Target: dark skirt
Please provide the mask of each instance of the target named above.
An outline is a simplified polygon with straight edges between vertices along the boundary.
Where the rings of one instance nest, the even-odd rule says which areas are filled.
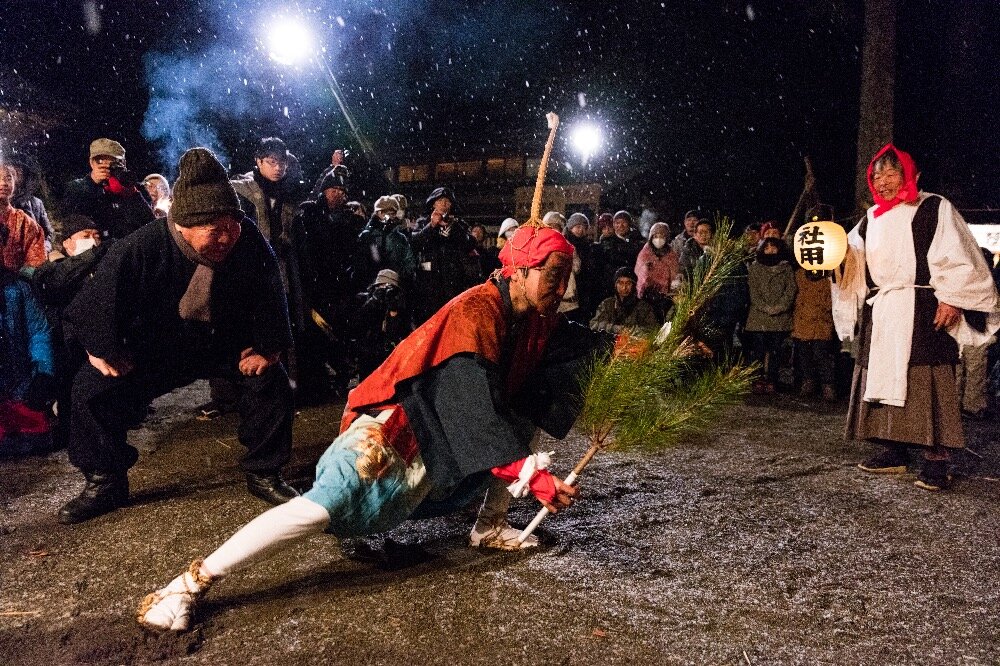
[[[952,365],[942,364],[938,365],[911,365],[907,374],[907,393],[905,406],[901,407],[863,401],[868,370],[856,365],[853,378],[845,435],[846,439],[879,439],[931,447],[938,445],[951,448],[964,448],[964,439],[954,369]]]

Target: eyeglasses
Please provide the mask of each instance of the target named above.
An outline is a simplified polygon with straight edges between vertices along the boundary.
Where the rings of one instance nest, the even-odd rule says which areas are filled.
[[[288,164],[287,160],[278,159],[270,157],[262,159],[262,162],[268,166],[272,168],[285,168]]]

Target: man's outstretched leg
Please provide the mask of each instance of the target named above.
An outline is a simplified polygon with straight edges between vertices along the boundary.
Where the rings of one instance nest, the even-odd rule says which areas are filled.
[[[270,509],[247,524],[205,559],[193,561],[189,569],[161,589],[146,596],[139,609],[137,619],[144,627],[161,631],[183,631],[188,628],[195,605],[215,581],[244,566],[268,556],[309,535],[322,532],[330,522],[330,516],[325,508],[307,498],[297,497],[288,502]]]

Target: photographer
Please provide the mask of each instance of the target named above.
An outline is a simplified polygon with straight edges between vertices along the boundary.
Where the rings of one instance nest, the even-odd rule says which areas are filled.
[[[368,285],[382,269],[391,269],[396,273],[404,285],[410,285],[414,279],[416,267],[416,260],[408,237],[399,227],[400,218],[399,214],[400,208],[398,200],[392,196],[382,196],[375,202],[373,214],[358,238],[355,284]]]
[[[447,187],[439,187],[432,192],[425,203],[427,215],[419,221],[421,230],[412,236],[411,243],[417,257],[416,298],[414,302],[415,323],[419,324],[425,321],[453,297],[482,281],[475,239],[471,236],[465,223],[454,215],[455,196]]]
[[[98,138],[90,144],[90,174],[72,181],[68,184],[64,198],[63,213],[84,215],[94,220],[105,238],[118,239],[126,236],[154,219],[152,209],[141,194],[126,166],[125,151],[121,143],[107,138]]]
[[[361,381],[374,371],[389,355],[392,351],[412,330],[399,275],[393,270],[385,269],[379,271],[373,283],[357,297],[362,302],[356,334],[359,343],[358,368]]]

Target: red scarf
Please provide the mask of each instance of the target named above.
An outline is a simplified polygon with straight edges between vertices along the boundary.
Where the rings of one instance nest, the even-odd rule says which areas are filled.
[[[867,183],[876,205],[872,215],[876,218],[892,209],[899,203],[904,202],[911,203],[916,201],[919,196],[917,181],[918,172],[914,161],[910,154],[897,148],[889,142],[877,153],[870,163],[867,170]],[[904,183],[894,198],[890,200],[883,199],[877,192],[873,184],[873,168],[875,163],[885,154],[890,151],[895,152],[903,168]]]

